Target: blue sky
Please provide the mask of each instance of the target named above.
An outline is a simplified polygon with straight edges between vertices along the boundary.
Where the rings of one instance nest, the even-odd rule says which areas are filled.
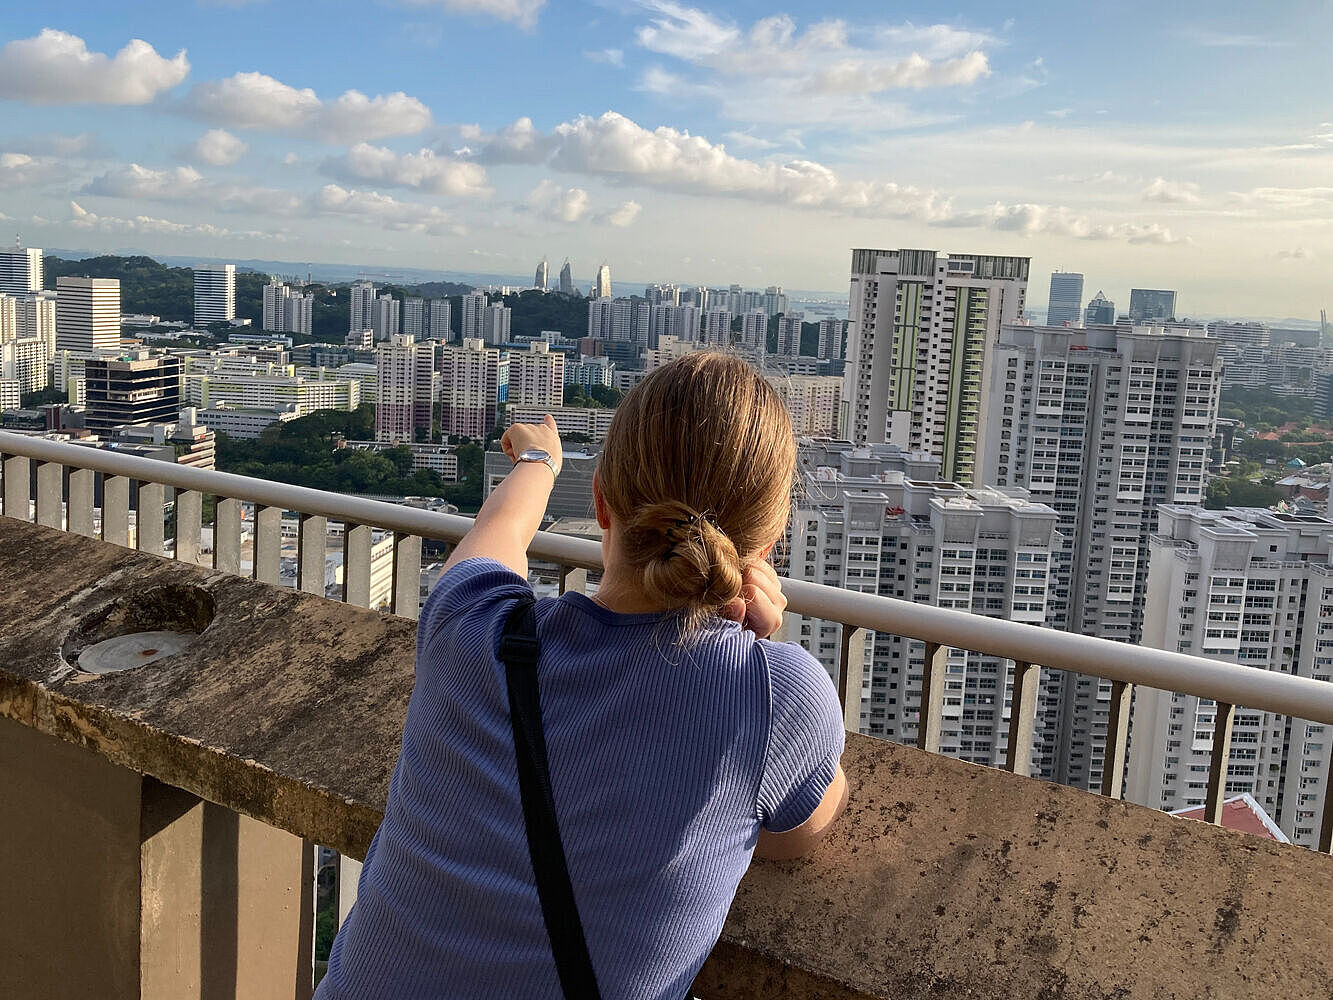
[[[844,289],[850,246],[913,246],[1033,257],[1032,303],[1045,305],[1045,274],[1057,266],[1085,272],[1088,297],[1100,287],[1124,305],[1130,286],[1177,287],[1185,313],[1313,317],[1329,300],[1333,236],[1333,103],[1326,40],[1333,37],[1333,3],[1286,3],[954,4],[837,3],[693,5],[675,0],[591,3],[562,0],[323,0],[184,0],[122,4],[68,0],[48,15],[40,5],[9,5],[0,16],[0,225],[35,245],[515,273],[569,256],[584,281],[604,259],[618,278]]]

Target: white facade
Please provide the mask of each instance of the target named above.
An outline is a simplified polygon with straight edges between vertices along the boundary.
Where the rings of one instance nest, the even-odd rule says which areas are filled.
[[[612,385],[612,374],[615,369],[615,364],[610,358],[597,356],[581,358],[577,361],[565,361],[565,383],[581,386],[586,391],[596,385],[607,386]]]
[[[768,317],[762,309],[754,309],[746,312],[741,318],[741,334],[740,345],[761,355],[766,352],[767,344]]]
[[[215,433],[220,433],[239,440],[258,438],[265,429],[275,423],[285,423],[301,417],[294,407],[282,410],[267,408],[244,408],[221,402],[212,406],[196,410],[196,418],[202,425]]]
[[[710,309],[704,314],[703,327],[703,342],[712,347],[722,348],[732,346],[732,323],[733,317],[731,313],[722,309]]]
[[[798,312],[780,317],[777,322],[777,355],[784,357],[797,357],[800,353],[800,344],[802,327],[805,314]]]
[[[597,270],[590,297],[595,299],[600,298],[608,298],[612,296],[610,268],[608,264],[604,263]]]
[[[510,361],[505,353],[477,338],[468,338],[460,345],[440,345],[436,351],[440,376],[441,429],[443,434],[483,439],[497,424],[499,403],[507,398]]]
[[[484,293],[477,293],[462,296],[461,333],[462,339],[484,339],[483,312],[487,308],[488,300]]]
[[[193,269],[194,285],[194,325],[201,326],[218,322],[230,321],[235,318],[235,264],[230,264],[199,265]]]
[[[565,356],[562,352],[550,350],[549,344],[539,341],[529,343],[527,350],[513,350],[508,352],[509,374],[507,405],[550,409],[562,406],[565,380]]]
[[[1206,465],[1215,428],[1221,374],[1216,342],[1191,331],[1175,332],[1154,328],[1005,326],[995,347],[986,404],[988,415],[981,471],[984,481],[999,488],[1021,488],[1059,513],[1065,587],[1056,610],[1069,631],[1130,643],[1140,642],[1149,559],[1149,539],[1156,530],[1158,503],[1202,504],[1206,483]],[[1061,675],[1066,686],[1061,711],[1062,749],[1055,780],[1085,788],[1100,787],[1110,684],[1072,674]]]
[[[263,289],[263,329],[276,332],[287,332],[310,335],[313,329],[313,294],[303,294],[276,279],[272,279]]]
[[[771,376],[767,379],[776,389],[784,404],[791,419],[794,433],[799,437],[836,437],[840,426],[842,378],[837,376],[792,375],[788,376]]]
[[[511,318],[512,310],[508,307],[499,304],[487,305],[482,311],[481,318],[482,339],[489,345],[497,346],[509,343],[511,339]]]
[[[295,368],[295,375],[315,381],[354,382],[359,386],[359,398],[361,403],[374,403],[378,397],[378,382],[377,367],[375,363],[356,362],[335,367],[315,366],[303,366]]]
[[[292,366],[259,361],[251,357],[188,356],[183,359],[182,396],[185,404],[202,410],[224,404],[239,410],[285,411],[289,409],[299,417],[324,409],[355,410],[361,401],[360,383],[353,381],[324,381],[301,374]]]
[[[856,591],[1039,625],[1046,623],[1051,597],[1051,567],[1060,546],[1055,510],[996,490],[973,490],[936,480],[938,464],[925,454],[907,454],[890,445],[854,447],[846,442],[802,443],[798,459],[805,481],[792,513],[788,546],[789,576]],[[940,752],[992,767],[1005,762],[1013,661],[953,648],[948,655]],[[882,632],[866,636],[859,728],[862,732],[904,743],[917,738],[925,644]],[[784,633],[820,659],[836,679],[842,626],[789,613]],[[1033,775],[1051,776],[1054,739],[1046,718],[1050,677],[1042,684],[1032,756]]]
[[[934,251],[857,249],[852,254],[844,395],[849,407],[846,434],[857,443],[891,442],[907,449],[927,451],[940,459],[943,477],[965,484],[975,482],[978,444],[985,432],[982,398],[990,353],[1002,324],[1015,322],[1023,313],[1029,266],[1029,258],[970,254],[938,254]]]
[[[376,296],[375,286],[371,281],[355,281],[350,289],[349,331],[359,331],[373,328],[373,309]]]
[[[47,389],[50,383],[49,367],[51,358],[47,341],[39,337],[21,337],[7,340],[0,338],[0,378],[16,381],[24,394]]]
[[[505,414],[507,426],[516,423],[539,423],[547,413],[553,416],[561,435],[577,433],[588,437],[594,441],[604,440],[616,410],[607,408],[516,406],[511,403],[506,407]]]
[[[425,321],[426,312],[424,299],[417,297],[406,297],[402,303],[402,314],[401,333],[420,339],[424,339],[426,334]]]
[[[679,306],[661,305],[651,307],[648,345],[653,348],[659,345],[663,337],[674,337],[680,340],[698,341],[701,327],[701,312],[697,306]]]
[[[401,306],[399,301],[387,293],[377,296],[372,304],[370,328],[374,331],[374,341],[382,341],[390,339],[400,333]]]
[[[818,359],[841,359],[843,355],[843,344],[846,328],[845,321],[834,319],[824,319],[819,322],[819,336],[817,354]]]
[[[56,345],[58,350],[88,352],[100,350],[117,350],[120,344],[120,284],[118,279],[71,277],[61,277],[57,279],[56,332]]]
[[[18,380],[5,378],[0,374],[0,412],[16,410],[20,409],[22,388]]]
[[[1234,508],[1223,511],[1163,504],[1159,509],[1159,532],[1153,537],[1143,640],[1146,645],[1237,663],[1243,666],[1333,682],[1333,522],[1318,516]],[[1237,705],[1224,795],[1251,794],[1295,844],[1316,848],[1333,743],[1329,727]],[[1169,811],[1204,804],[1218,706],[1210,700],[1142,687],[1136,689],[1126,799]]]
[[[39,291],[43,288],[44,275],[43,250],[36,248],[15,247],[0,249],[0,293],[20,297]]]
[[[419,343],[409,335],[396,334],[377,348],[376,440],[384,443],[396,441],[407,443],[415,442],[418,429],[430,434],[432,420],[434,360],[435,346],[430,341]]]
[[[657,347],[649,350],[645,355],[645,371],[650,372],[692,352],[702,349],[703,345],[692,339],[687,340],[672,336],[663,336],[660,340]]]

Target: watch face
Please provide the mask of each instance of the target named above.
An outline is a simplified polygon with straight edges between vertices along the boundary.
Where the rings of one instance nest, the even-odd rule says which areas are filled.
[[[523,450],[519,455],[519,459],[525,461],[543,462],[549,460],[551,456],[549,452],[543,449],[537,448],[531,448]]]

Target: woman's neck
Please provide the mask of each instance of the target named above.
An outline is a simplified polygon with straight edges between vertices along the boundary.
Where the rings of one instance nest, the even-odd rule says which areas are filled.
[[[611,565],[604,570],[600,585],[594,597],[595,602],[616,613],[630,614],[658,612],[664,609],[646,599],[634,582],[618,567]]]

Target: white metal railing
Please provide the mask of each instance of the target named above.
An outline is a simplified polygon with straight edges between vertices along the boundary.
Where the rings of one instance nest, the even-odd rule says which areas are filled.
[[[282,512],[298,513],[297,588],[322,595],[327,519],[343,521],[344,601],[364,606],[369,603],[372,529],[394,533],[392,610],[412,618],[418,612],[422,539],[456,543],[474,523],[469,518],[191,467],[0,431],[0,464],[5,514],[93,536],[94,474],[102,476],[101,538],[128,546],[131,482],[135,483],[138,549],[165,555],[165,488],[176,489],[174,558],[198,562],[203,495],[215,497],[213,567],[237,573],[241,567],[241,503],[254,504],[254,548],[251,575],[262,582],[278,583]],[[1015,661],[1006,769],[1027,775],[1035,733],[1040,668],[1078,672],[1112,682],[1101,791],[1120,798],[1127,750],[1130,699],[1136,683],[1217,701],[1205,813],[1210,822],[1220,822],[1237,705],[1333,725],[1333,684],[1200,657],[1122,643],[797,580],[783,580],[789,612],[841,625],[838,690],[850,728],[858,729],[866,637],[873,630],[925,642],[917,746],[938,753],[944,716],[946,660],[951,646]],[[590,540],[539,531],[528,550],[531,557],[559,566],[562,589],[581,588],[588,572],[601,570],[601,545]],[[1319,844],[1327,852],[1333,841],[1333,795],[1326,792]]]

